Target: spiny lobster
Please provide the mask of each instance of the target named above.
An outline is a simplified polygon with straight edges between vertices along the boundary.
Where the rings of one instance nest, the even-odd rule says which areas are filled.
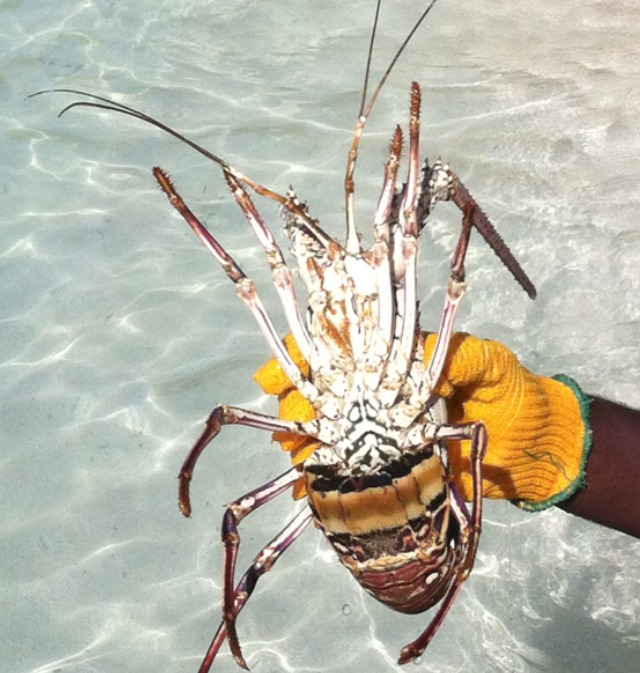
[[[259,184],[218,157],[166,125],[134,108],[73,89],[53,89],[93,99],[73,102],[60,112],[79,106],[107,109],[136,117],[176,137],[219,165],[234,197],[265,252],[293,337],[304,361],[303,368],[280,339],[252,281],[187,206],[162,168],[152,170],[164,193],[235,284],[238,295],[247,304],[284,374],[313,407],[316,417],[307,421],[290,420],[226,405],[217,406],[209,416],[204,431],[184,461],[180,474],[180,506],[185,517],[191,514],[189,486],[198,457],[224,426],[236,424],[313,438],[318,443],[310,456],[278,477],[227,505],[222,524],[224,555],[223,618],[199,670],[206,673],[226,639],[238,664],[247,669],[236,631],[236,620],[259,580],[312,521],[323,532],[340,559],[366,591],[398,612],[419,613],[440,602],[437,613],[419,637],[400,651],[399,663],[407,663],[422,654],[446,615],[475,561],[482,520],[482,462],[488,438],[483,424],[448,425],[445,401],[433,392],[445,364],[456,312],[466,288],[464,262],[471,231],[475,226],[532,299],[536,289],[457,175],[443,162],[419,164],[420,85],[411,84],[407,182],[396,187],[404,135],[399,125],[393,134],[381,192],[373,218],[373,245],[364,251],[354,220],[354,175],[360,140],[371,110],[391,70],[436,0],[428,5],[397,52],[367,103],[366,90],[380,5],[378,0],[370,44],[362,102],[345,174],[346,246],[326,234],[291,189],[283,196]],[[462,228],[453,257],[435,349],[425,364],[425,338],[418,321],[417,270],[419,236],[437,202],[451,201],[462,211]],[[251,512],[298,484],[303,484],[308,504],[265,546],[236,585],[235,578],[240,522]],[[307,289],[306,320],[302,316],[292,274],[275,239],[250,198],[247,188],[279,203],[298,272]],[[469,513],[452,478],[445,445],[448,439],[470,440],[474,499]]]

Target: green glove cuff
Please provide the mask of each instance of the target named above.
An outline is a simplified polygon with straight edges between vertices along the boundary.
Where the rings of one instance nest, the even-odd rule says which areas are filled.
[[[534,502],[523,500],[512,500],[513,504],[526,511],[537,512],[558,504],[567,499],[586,484],[586,465],[592,447],[593,439],[590,417],[590,410],[591,400],[582,390],[575,380],[565,374],[558,374],[551,378],[569,387],[575,395],[579,404],[582,420],[584,424],[585,434],[582,452],[582,459],[579,474],[566,488],[541,502]]]

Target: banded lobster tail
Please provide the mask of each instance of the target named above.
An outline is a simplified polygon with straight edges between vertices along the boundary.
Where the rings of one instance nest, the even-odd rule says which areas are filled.
[[[135,109],[92,94],[66,90],[86,97],[64,108],[61,114],[77,106],[104,108],[138,118],[180,139],[221,167],[230,190],[265,253],[299,356],[281,340],[252,280],[184,202],[164,170],[154,167],[154,176],[172,204],[224,270],[253,315],[274,357],[293,387],[314,408],[311,420],[283,418],[221,404],[210,413],[204,431],[184,461],[180,474],[179,504],[185,517],[191,514],[189,487],[200,454],[226,424],[309,437],[315,442],[307,457],[275,479],[228,504],[222,521],[223,577],[222,620],[199,671],[207,673],[226,639],[237,663],[247,669],[235,623],[257,583],[312,521],[324,534],[340,559],[366,591],[393,609],[417,614],[439,603],[436,613],[422,633],[401,651],[399,661],[404,664],[422,654],[445,617],[474,564],[482,521],[482,461],[489,441],[483,424],[448,425],[445,402],[434,391],[445,364],[457,309],[465,291],[465,257],[472,228],[478,230],[531,298],[536,297],[533,285],[460,179],[441,161],[421,166],[419,145],[421,92],[418,83],[411,84],[406,180],[397,187],[404,137],[399,125],[392,136],[381,192],[373,217],[373,244],[363,251],[354,216],[354,175],[360,140],[372,109],[392,68],[435,2],[431,1],[399,49],[367,102],[367,86],[380,7],[378,0],[368,56],[362,102],[345,174],[346,242],[344,246],[327,234],[291,190],[283,196],[253,181],[219,157],[159,121]],[[434,353],[425,362],[425,336],[419,325],[417,281],[418,238],[437,202],[452,201],[462,212],[462,227],[453,257]],[[240,523],[249,514],[296,485],[303,488],[308,504],[257,555],[236,584]],[[250,197],[248,189],[279,203],[299,276],[306,289],[306,312],[298,299],[292,273],[277,242]],[[453,481],[447,455],[449,439],[470,440],[473,497],[469,513]]]

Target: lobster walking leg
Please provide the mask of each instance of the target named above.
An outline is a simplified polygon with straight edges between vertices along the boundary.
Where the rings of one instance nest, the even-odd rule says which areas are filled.
[[[390,148],[389,155],[385,168],[385,174],[383,186],[374,217],[374,245],[371,251],[376,272],[380,307],[379,305],[378,327],[387,343],[392,343],[395,317],[395,307],[390,258],[390,235],[389,218],[395,193],[403,137],[401,128],[397,126]]]
[[[463,564],[461,566],[461,581],[466,580],[474,564],[481,529],[483,493],[483,462],[488,443],[488,435],[483,423],[474,423],[467,425],[453,425],[447,426],[447,430],[459,430],[461,435],[449,437],[453,439],[471,438],[470,470],[473,486],[473,494],[472,509],[470,517],[466,506],[454,483],[450,484],[453,496],[451,502],[452,509],[464,532],[465,524],[468,531],[468,545]]]
[[[225,177],[237,202],[265,252],[272,272],[272,278],[281,300],[287,320],[298,346],[306,359],[309,359],[311,347],[309,333],[303,322],[300,312],[292,274],[285,261],[282,253],[266,223],[258,212],[247,192],[232,173],[225,172]]]
[[[179,503],[182,513],[188,518],[191,512],[189,488],[196,462],[205,448],[218,434],[222,426],[236,424],[265,430],[273,432],[282,431],[297,434],[306,434],[304,429],[300,423],[285,420],[233,406],[221,405],[214,408],[206,422],[205,429],[188,454],[182,465],[179,476]]]
[[[307,510],[302,510],[284,529],[263,548],[255,558],[252,564],[244,574],[236,587],[234,599],[234,612],[236,618],[253,592],[259,577],[270,570],[282,554],[297,538],[312,520],[312,513]],[[208,673],[221,646],[228,634],[226,621],[222,620],[215,634],[199,669],[198,673]]]
[[[444,426],[435,433],[438,438],[455,439],[471,439],[471,470],[473,482],[473,494],[472,512],[470,516],[453,482],[449,485],[453,492],[452,511],[460,524],[463,553],[450,586],[440,604],[436,614],[422,634],[413,642],[402,648],[398,661],[399,664],[405,664],[420,656],[425,650],[447,615],[464,582],[468,577],[474,563],[481,529],[482,511],[482,461],[486,452],[487,442],[487,432],[482,422],[473,424]]]
[[[247,570],[234,590],[235,569],[240,540],[238,529],[239,523],[249,514],[290,488],[299,476],[297,469],[292,468],[279,477],[254,490],[228,505],[223,518],[222,531],[222,540],[224,547],[223,619],[204,660],[201,671],[207,671],[224,639],[228,639],[231,650],[235,659],[240,666],[247,668],[246,663],[242,655],[236,631],[235,623],[238,614],[254,590],[258,578],[270,569],[279,557],[306,527],[312,518],[311,512],[307,509],[303,510],[259,553],[251,567]]]
[[[441,374],[449,347],[455,317],[461,300],[466,290],[464,262],[473,220],[474,209],[472,205],[468,205],[465,210],[462,225],[462,229],[452,261],[450,277],[448,283],[444,309],[441,320],[436,346],[426,373],[426,383],[430,394],[433,390]]]
[[[196,234],[202,243],[223,268],[230,279],[235,285],[239,297],[247,304],[273,353],[289,378],[305,397],[311,401],[315,400],[319,395],[317,388],[301,374],[300,370],[278,336],[276,329],[259,297],[254,281],[248,278],[233,258],[198,219],[179,195],[167,174],[157,166],[153,171],[154,176],[172,205],[182,216]]]
[[[413,81],[411,91],[409,159],[409,167],[404,196],[401,205],[399,216],[399,221],[402,228],[402,254],[403,264],[402,301],[397,303],[402,319],[401,333],[399,337],[401,351],[407,364],[407,373],[412,358],[418,313],[417,288],[417,278],[418,234],[417,208],[419,171],[419,139],[421,94],[419,86]]]

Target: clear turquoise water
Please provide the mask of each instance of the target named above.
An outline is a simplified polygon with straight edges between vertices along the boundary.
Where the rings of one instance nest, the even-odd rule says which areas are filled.
[[[220,585],[219,525],[223,503],[285,470],[286,458],[260,433],[232,428],[208,451],[193,482],[194,519],[184,521],[175,505],[178,467],[210,409],[219,401],[269,409],[250,377],[269,353],[229,283],[156,189],[149,168],[165,166],[189,202],[264,289],[265,299],[283,328],[264,262],[214,166],[150,128],[119,116],[77,112],[55,117],[69,97],[24,98],[37,89],[68,86],[111,96],[158,116],[212,149],[258,181],[283,192],[291,182],[330,232],[342,233],[342,172],[357,110],[372,3],[303,0],[214,2],[28,2],[0,3],[0,190],[0,294],[1,450],[0,671],[11,673],[195,672],[217,622]],[[447,159],[475,193],[539,287],[539,300],[531,304],[483,245],[474,245],[469,264],[469,291],[458,327],[508,342],[536,372],[569,372],[589,391],[639,407],[640,235],[637,216],[640,185],[640,10],[635,2],[540,2],[527,7],[483,0],[474,4],[443,0],[399,65],[372,116],[357,174],[359,222],[363,228],[372,209],[392,128],[407,119],[408,82],[416,78],[424,87],[423,151]],[[476,570],[417,671],[635,672],[640,655],[640,542],[555,511],[527,516],[504,503],[489,503]],[[308,530],[263,583],[240,619],[240,633],[252,671],[392,671],[399,648],[420,632],[428,618],[396,615],[363,595],[314,530]],[[442,207],[423,242],[423,325],[436,326],[457,215]],[[295,506],[286,497],[243,523],[243,567],[285,521]],[[387,2],[376,58],[379,73],[416,15],[415,3]],[[278,231],[277,210],[267,201],[261,210]],[[236,670],[225,649],[215,670]]]

